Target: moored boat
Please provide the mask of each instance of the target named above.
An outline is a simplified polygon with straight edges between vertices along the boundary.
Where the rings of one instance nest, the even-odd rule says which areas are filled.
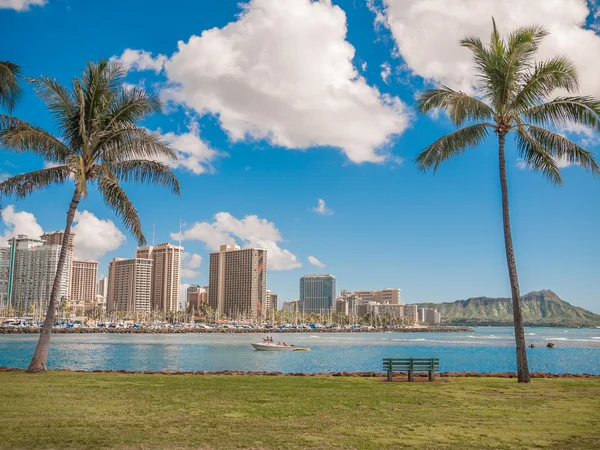
[[[271,343],[273,342],[265,342],[261,343],[251,343],[251,344],[256,350],[267,351],[293,351],[294,347],[293,346]]]

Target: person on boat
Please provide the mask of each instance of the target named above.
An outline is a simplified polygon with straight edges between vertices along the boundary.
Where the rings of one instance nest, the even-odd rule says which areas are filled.
[[[287,348],[287,345],[284,341],[283,346],[286,346]]]
[[[281,344],[281,343],[279,340],[277,344],[279,347]]]

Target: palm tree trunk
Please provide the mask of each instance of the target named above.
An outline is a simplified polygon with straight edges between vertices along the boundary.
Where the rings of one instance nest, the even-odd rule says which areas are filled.
[[[69,238],[71,231],[71,226],[82,194],[76,188],[67,214],[66,225],[63,237],[63,242],[57,266],[57,269],[53,285],[46,315],[38,342],[33,357],[27,370],[30,373],[44,372],[47,370],[46,365],[49,348],[52,329],[56,311],[58,294],[67,255]]]
[[[528,366],[522,314],[520,302],[520,291],[517,270],[514,253],[511,230],[507,180],[505,154],[505,133],[498,133],[499,147],[499,162],[502,202],[504,233],[507,262],[512,294],[512,301],[514,320],[516,347],[518,381],[524,383],[530,382],[530,376]]]

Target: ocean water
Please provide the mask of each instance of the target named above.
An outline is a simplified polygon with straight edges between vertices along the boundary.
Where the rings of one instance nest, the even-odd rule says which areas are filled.
[[[311,347],[311,352],[256,352],[249,344],[253,342],[260,342],[266,334],[160,334],[58,334],[53,336],[48,365],[50,369],[158,371],[215,371],[224,370],[302,372],[361,371],[382,371],[382,357],[440,357],[440,371],[465,371],[486,372],[515,371],[514,335],[511,328],[497,327],[479,327],[468,333],[354,333],[276,334],[273,338],[301,347]],[[538,347],[528,350],[530,370],[557,373],[581,373],[600,374],[600,329],[526,328],[527,343]],[[35,348],[38,335],[0,335],[0,367],[26,368]],[[556,347],[551,349],[545,347],[547,342],[553,342]]]

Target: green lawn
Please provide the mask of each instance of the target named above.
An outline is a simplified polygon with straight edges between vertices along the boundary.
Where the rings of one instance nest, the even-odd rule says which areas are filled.
[[[108,448],[131,449],[196,448],[316,448],[358,448],[362,449],[409,448],[453,449],[514,448],[589,449],[600,448],[600,379],[536,379],[529,385],[519,385],[512,379],[476,378],[450,378],[431,383],[384,382],[375,378],[325,377],[198,376],[186,375],[136,375],[53,372],[35,375],[18,372],[0,373],[0,448]]]

